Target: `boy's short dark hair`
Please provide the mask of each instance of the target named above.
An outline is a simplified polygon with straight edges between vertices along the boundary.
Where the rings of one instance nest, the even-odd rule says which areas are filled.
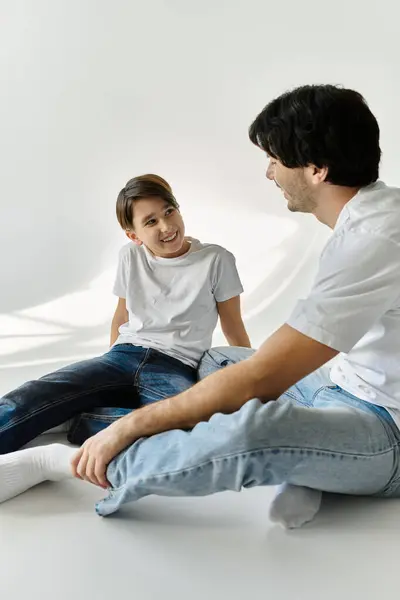
[[[160,197],[170,205],[179,210],[179,205],[174,196],[171,188],[167,181],[157,175],[151,174],[147,174],[130,179],[125,186],[120,192],[117,198],[116,207],[116,213],[118,222],[125,231],[133,229],[133,212],[134,202],[142,198],[155,197]]]
[[[381,154],[379,143],[379,126],[362,95],[356,91],[332,85],[306,85],[285,93],[269,103],[257,117],[250,127],[249,132],[250,140],[262,149],[270,156],[277,159],[287,168],[305,167],[309,165],[328,168],[327,182],[337,185],[352,187],[361,187],[371,184],[378,179]]]

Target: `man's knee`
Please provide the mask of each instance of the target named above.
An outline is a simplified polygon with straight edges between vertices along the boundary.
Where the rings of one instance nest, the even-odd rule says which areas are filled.
[[[238,347],[228,346],[226,347],[220,347],[212,348],[204,353],[199,364],[198,371],[198,378],[202,379],[216,371],[226,366],[240,362],[250,357],[255,353],[254,349]]]

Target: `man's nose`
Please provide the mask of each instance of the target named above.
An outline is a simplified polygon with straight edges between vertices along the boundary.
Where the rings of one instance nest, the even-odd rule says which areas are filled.
[[[267,179],[272,180],[274,180],[275,174],[275,168],[273,163],[271,162],[270,162],[267,169],[266,174]]]

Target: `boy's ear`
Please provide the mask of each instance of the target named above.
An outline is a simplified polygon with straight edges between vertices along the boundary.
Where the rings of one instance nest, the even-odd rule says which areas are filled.
[[[143,244],[143,243],[136,235],[133,231],[129,230],[127,231],[125,231],[126,236],[134,243],[139,246]]]

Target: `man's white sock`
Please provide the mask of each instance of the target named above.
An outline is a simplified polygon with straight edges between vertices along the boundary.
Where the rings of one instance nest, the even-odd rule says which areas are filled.
[[[279,490],[271,505],[269,515],[271,521],[280,524],[287,529],[298,528],[304,524],[311,521],[318,512],[321,504],[322,494],[320,491],[308,488],[288,484],[284,484]]]
[[[0,503],[16,496],[24,492],[30,488],[46,480],[57,481],[73,477],[70,465],[70,460],[77,450],[68,446],[60,444],[50,444],[50,445],[31,448],[22,450],[8,454],[0,455]]]

